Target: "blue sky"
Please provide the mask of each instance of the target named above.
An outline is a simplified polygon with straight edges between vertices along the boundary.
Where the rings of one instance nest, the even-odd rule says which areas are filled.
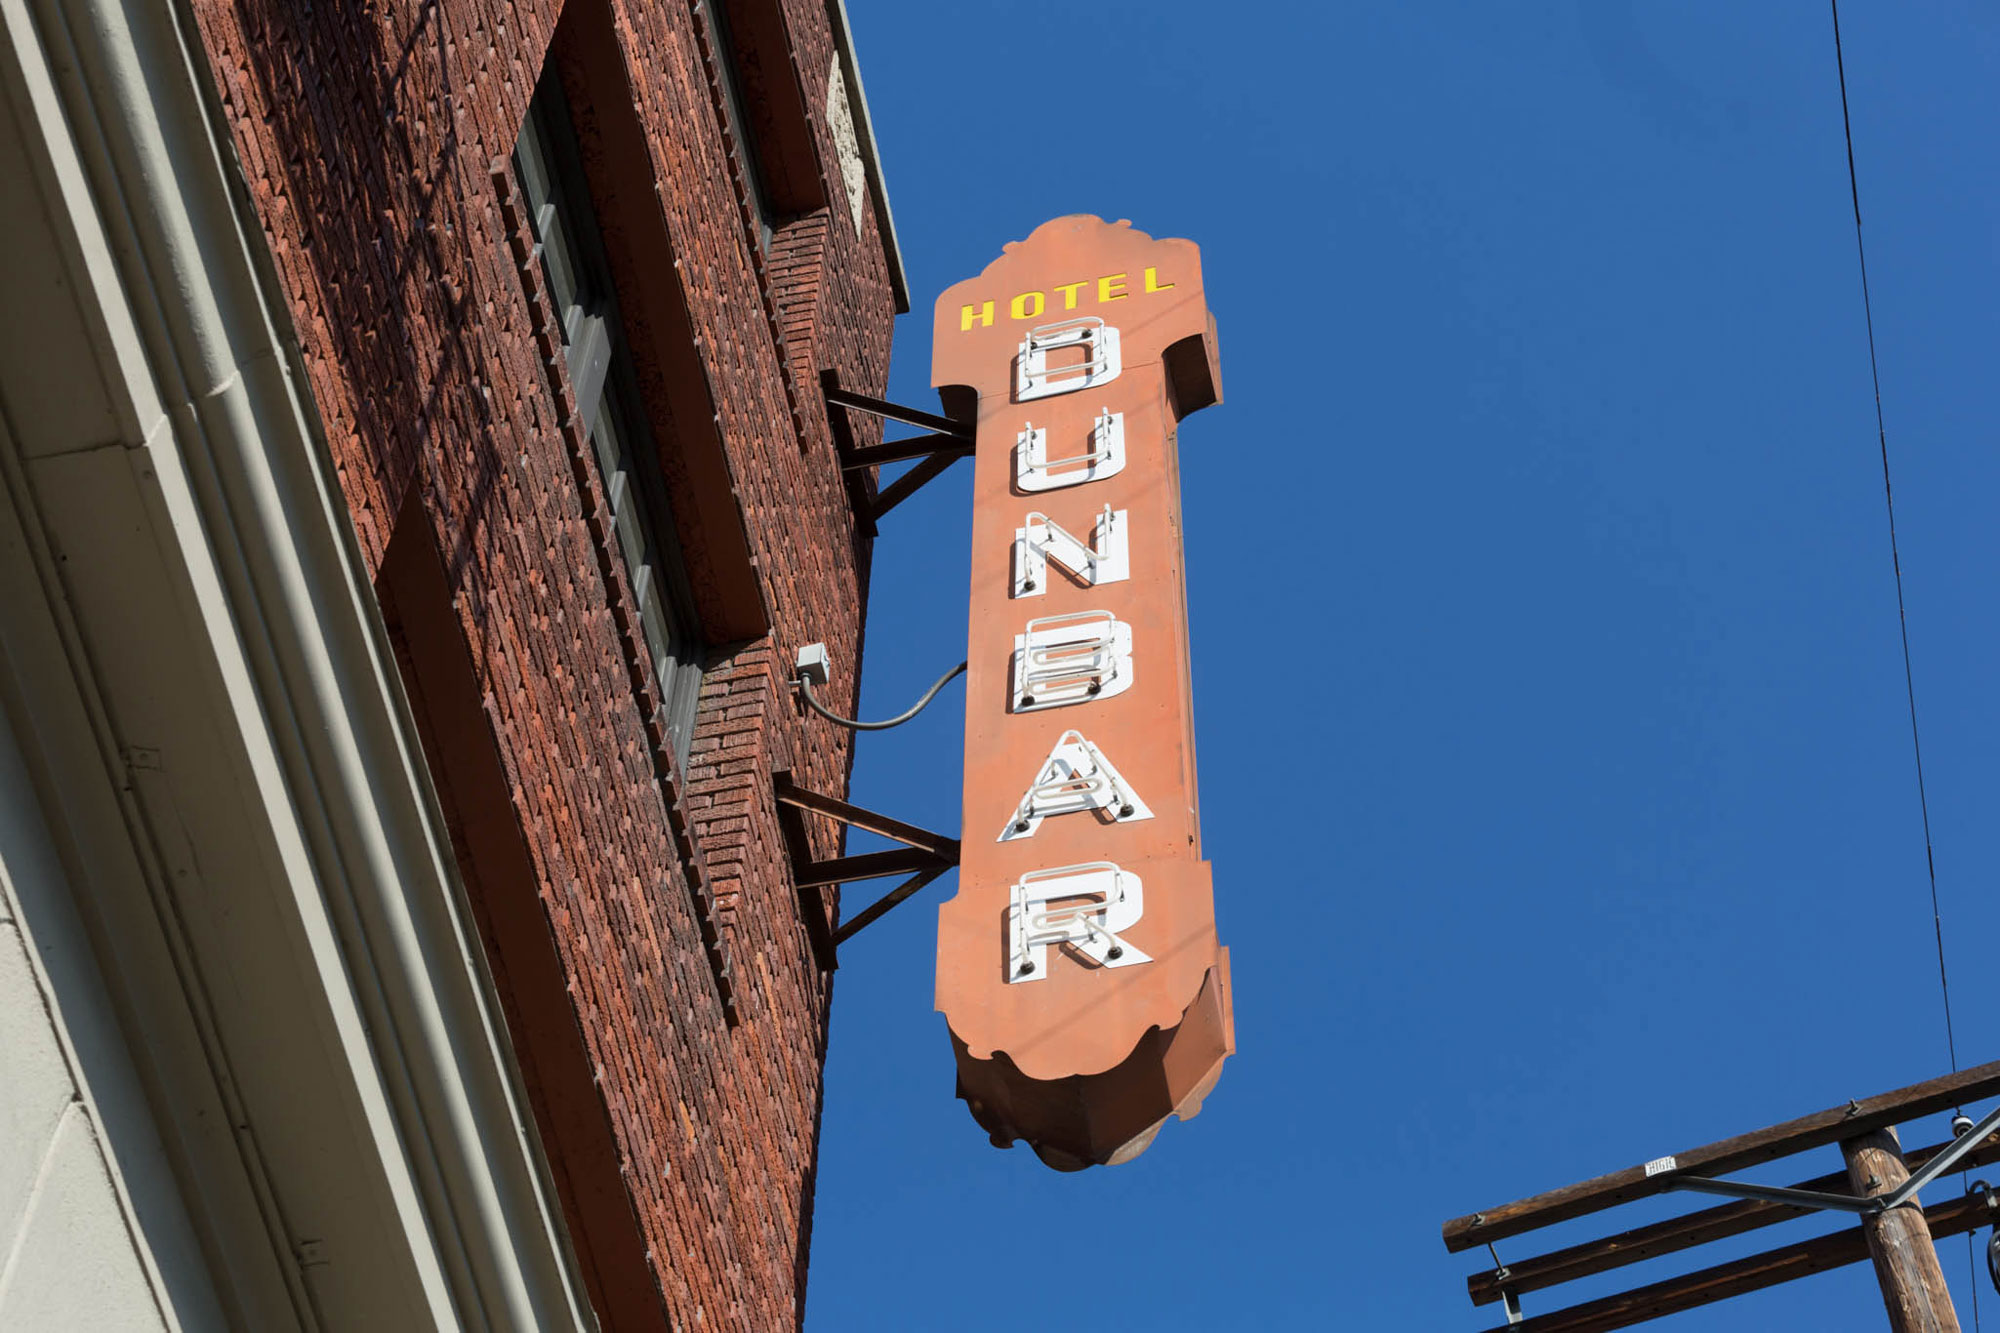
[[[845,945],[836,991],[808,1313],[809,1330],[1484,1329],[1500,1321],[1463,1294],[1475,1258],[1444,1253],[1443,1219],[1946,1072],[1946,1054],[1828,12],[1825,3],[1427,3],[1236,7],[1122,0],[1071,6],[848,0],[916,308],[899,326],[892,396],[929,405],[929,306],[1049,216],[1088,211],[1201,244],[1227,399],[1184,423],[1182,449],[1204,826],[1235,983],[1239,1050],[1198,1120],[1169,1126],[1136,1164],[1066,1176],[989,1145],[954,1095],[951,1051],[932,1000],[935,907],[951,878]],[[1850,0],[1842,20],[1960,1063],[2000,1057],[2000,979],[1988,962],[2000,917],[2000,705],[1995,705],[2000,211],[1992,145],[2000,110],[2000,8]],[[863,709],[897,712],[964,651],[970,468],[959,467],[886,519],[876,550]],[[855,799],[914,822],[956,829],[963,697],[956,685],[916,724],[860,740]],[[1665,1330],[1880,1329],[1883,1315],[1865,1264],[1661,1322]],[[1704,1262],[1828,1229],[1816,1220],[1762,1232]],[[1545,1234],[1549,1245],[1657,1216],[1656,1207]],[[1528,1298],[1530,1314],[1612,1289],[1590,1281]],[[1944,1259],[1971,1328],[1964,1241],[1949,1240]],[[1799,1180],[1839,1165],[1829,1148],[1772,1173]],[[1691,1266],[1671,1259],[1617,1276],[1648,1281]]]

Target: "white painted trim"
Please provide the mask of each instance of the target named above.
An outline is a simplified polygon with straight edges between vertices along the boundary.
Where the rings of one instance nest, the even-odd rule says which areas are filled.
[[[20,533],[7,586],[32,578],[41,596],[0,606],[22,691],[12,702],[48,754],[62,720],[77,719],[99,770],[69,754],[46,764],[44,800],[73,840],[125,838],[131,851],[87,845],[77,854],[99,868],[115,856],[150,884],[155,906],[172,901],[160,802],[214,800],[251,812],[233,851],[265,871],[238,885],[286,923],[270,945],[296,954],[317,1013],[297,1038],[334,1067],[356,1110],[352,1142],[327,1144],[330,1162],[314,1169],[270,1160],[252,1122],[234,1134],[281,1267],[311,1267],[310,1239],[284,1234],[281,1202],[328,1189],[342,1151],[362,1151],[436,1327],[544,1329],[592,1325],[449,855],[372,594],[271,293],[261,237],[231,188],[232,170],[181,15],[162,0],[0,0],[0,88],[41,151],[39,187],[92,333],[121,439],[77,442],[52,457],[0,459]],[[170,766],[155,800],[136,778],[120,723],[157,706],[102,659],[106,602],[84,585],[81,560],[58,569],[49,542],[78,536],[77,510],[62,507],[76,480],[107,480],[139,530],[101,534],[135,565],[135,585],[171,589],[170,601],[152,606],[160,674],[198,687],[190,702],[230,721],[201,761],[234,774],[220,790],[188,791]],[[186,1018],[138,1016],[128,1040],[146,1044],[168,1028],[195,1034],[226,1110],[235,1071],[208,1011],[231,979],[189,955],[167,910],[148,949],[183,989]],[[296,1270],[285,1274],[300,1325],[312,1326],[327,1283],[378,1281],[366,1272],[319,1272],[302,1287]],[[164,1122],[163,1133],[198,1166],[198,1129]],[[125,918],[100,931],[98,948],[121,948],[137,926]],[[86,899],[111,882],[92,874],[77,885]],[[186,1047],[159,1047],[144,1058],[185,1060]],[[163,1122],[194,1111],[155,1103]]]
[[[120,1239],[131,1247],[151,1289],[161,1321],[171,1330],[224,1328],[223,1312],[172,1173],[171,1163],[149,1111],[140,1077],[129,1055],[75,901],[75,888],[49,835],[48,821],[14,732],[0,708],[0,919],[16,923],[46,1006],[49,1025],[64,1057],[75,1101],[71,1110],[89,1117],[98,1138],[116,1146],[115,1168],[108,1175],[129,1235]],[[116,1255],[95,1252],[78,1256],[80,1267],[100,1268],[116,1264]],[[11,695],[14,682],[0,678],[0,689]],[[4,1306],[5,1279],[0,1277],[0,1307]],[[5,424],[0,422],[0,445],[5,443]],[[12,1153],[21,1145],[0,1145]]]

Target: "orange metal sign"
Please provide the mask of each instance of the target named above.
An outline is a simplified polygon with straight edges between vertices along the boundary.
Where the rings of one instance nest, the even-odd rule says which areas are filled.
[[[1216,941],[1209,865],[1201,860],[1176,447],[1177,420],[1221,397],[1214,324],[1204,302],[1198,247],[1083,215],[1052,220],[937,301],[932,379],[953,415],[977,418],[962,854],[958,894],[940,907],[937,1000],[954,1038],[961,1096],[998,1145],[1025,1139],[1049,1165],[1064,1169],[1129,1160],[1145,1150],[1169,1114],[1192,1118],[1234,1048],[1226,951]]]

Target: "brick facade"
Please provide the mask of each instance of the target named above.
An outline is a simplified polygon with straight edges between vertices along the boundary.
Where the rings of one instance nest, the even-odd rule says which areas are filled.
[[[296,337],[311,399],[384,610],[587,1288],[604,1326],[779,1330],[801,1319],[831,975],[815,968],[769,795],[774,767],[821,791],[845,792],[851,738],[798,712],[784,681],[798,645],[820,639],[839,663],[858,663],[870,548],[852,513],[819,397],[822,371],[868,393],[883,388],[897,291],[874,209],[852,209],[825,107],[839,44],[825,0],[730,0],[736,69],[777,227],[763,247],[725,113],[723,73],[694,0],[315,5],[277,0],[193,0],[199,34]],[[505,165],[545,61],[563,74],[706,636],[713,645],[690,760],[682,771],[656,720],[648,656],[587,455]]]

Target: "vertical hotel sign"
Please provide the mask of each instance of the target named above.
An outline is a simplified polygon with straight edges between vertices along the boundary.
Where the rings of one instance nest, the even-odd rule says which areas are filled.
[[[936,303],[933,378],[952,414],[977,419],[962,854],[958,894],[940,907],[937,1001],[954,1038],[961,1096],[998,1145],[1025,1139],[1048,1164],[1063,1169],[1126,1161],[1144,1151],[1168,1116],[1193,1117],[1233,1048],[1226,951],[1216,941],[1210,871],[1200,852],[1176,446],[1177,420],[1221,397],[1214,324],[1204,302],[1198,247],[1083,215],[1051,220]]]

